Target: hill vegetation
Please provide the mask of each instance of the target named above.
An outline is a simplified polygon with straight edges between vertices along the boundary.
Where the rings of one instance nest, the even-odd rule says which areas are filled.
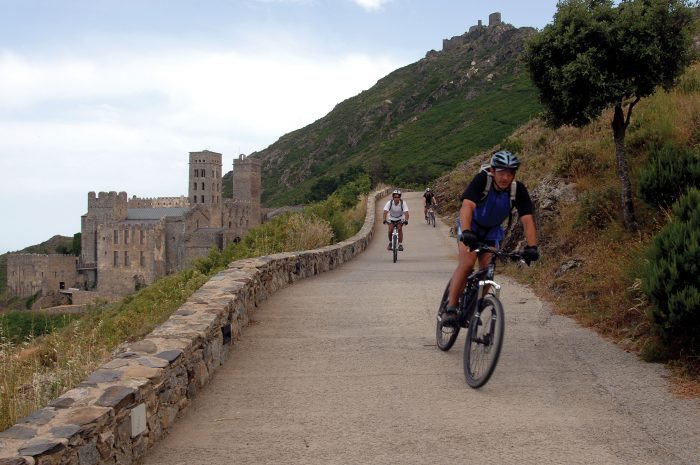
[[[536,92],[518,58],[523,49],[524,42],[536,32],[531,28],[516,28],[506,24],[477,29],[458,38],[461,44],[439,52],[433,51],[417,62],[394,71],[380,80],[371,88],[338,104],[328,115],[305,127],[285,135],[265,150],[250,155],[262,159],[263,183],[263,203],[267,206],[292,205],[325,198],[338,187],[364,174],[369,175],[372,181],[407,186],[423,185],[452,168],[460,161],[496,144],[540,110]]]

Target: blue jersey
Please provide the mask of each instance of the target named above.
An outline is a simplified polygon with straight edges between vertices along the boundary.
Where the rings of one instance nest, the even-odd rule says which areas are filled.
[[[521,217],[533,213],[534,209],[526,187],[516,180],[516,192],[514,202],[511,206],[510,189],[502,191],[496,190],[495,183],[492,183],[487,195],[483,197],[483,192],[487,185],[487,178],[488,174],[484,171],[480,171],[472,180],[462,195],[461,200],[468,199],[475,203],[476,207],[473,213],[470,229],[475,232],[480,239],[495,241],[497,245],[504,237],[504,231],[501,225],[510,215],[511,210],[514,206]]]

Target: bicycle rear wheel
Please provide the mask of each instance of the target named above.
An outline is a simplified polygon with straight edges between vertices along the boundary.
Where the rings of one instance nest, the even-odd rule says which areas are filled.
[[[430,214],[430,223],[432,223],[433,227],[436,227],[436,222],[435,215],[432,211]]]
[[[458,336],[460,328],[458,324],[451,326],[444,326],[440,318],[446,308],[448,303],[448,299],[450,282],[448,282],[440,302],[437,316],[436,333],[436,340],[438,348],[443,351],[448,351],[454,344]]]
[[[501,303],[495,296],[489,295],[484,298],[480,306],[480,311],[475,313],[471,318],[464,349],[463,367],[467,384],[473,388],[479,388],[487,382],[493,373],[498,362],[503,341],[505,321],[503,308]]]

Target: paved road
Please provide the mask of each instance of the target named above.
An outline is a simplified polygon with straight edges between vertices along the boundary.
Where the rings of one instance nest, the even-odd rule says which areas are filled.
[[[666,373],[661,366],[646,364],[565,318],[552,315],[531,292],[500,275],[507,317],[506,336],[501,361],[489,384],[477,391],[466,387],[461,370],[463,337],[449,353],[439,352],[434,343],[434,316],[437,302],[454,265],[456,245],[447,235],[447,226],[429,227],[422,221],[419,193],[405,195],[415,214],[406,231],[405,250],[393,265],[382,233],[376,235],[368,250],[336,271],[303,281],[277,293],[257,310],[254,325],[246,329],[227,362],[174,427],[171,434],[149,452],[145,464],[427,464],[431,463],[554,464],[700,464],[700,401],[674,399],[667,391]]]

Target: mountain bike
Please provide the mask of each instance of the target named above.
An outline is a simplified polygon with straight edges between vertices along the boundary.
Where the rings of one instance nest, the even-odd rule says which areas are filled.
[[[392,220],[389,222],[393,225],[391,239],[391,249],[393,253],[393,262],[395,263],[397,262],[399,247],[399,243],[398,224],[405,223],[403,220]]]
[[[426,221],[428,225],[433,225],[434,228],[436,226],[436,222],[434,210],[432,205],[429,205],[427,210],[426,217]]]
[[[473,271],[467,278],[466,284],[459,298],[457,310],[457,318],[454,324],[443,324],[442,316],[447,306],[450,283],[449,281],[442,296],[437,314],[436,337],[438,349],[448,351],[454,344],[461,328],[466,328],[467,334],[464,350],[463,365],[466,382],[471,388],[478,388],[487,383],[496,368],[503,342],[505,321],[503,307],[499,298],[501,286],[493,280],[495,272],[496,259],[522,261],[521,255],[517,253],[503,252],[482,243],[476,250],[477,254],[492,253],[489,265],[484,269]]]

